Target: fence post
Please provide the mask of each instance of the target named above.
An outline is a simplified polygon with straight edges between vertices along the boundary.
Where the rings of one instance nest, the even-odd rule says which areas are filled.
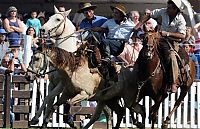
[[[5,78],[4,93],[5,97],[4,95],[4,125],[6,128],[10,128],[10,106],[11,94],[11,90],[10,92],[11,88],[11,76],[10,74],[6,74]]]

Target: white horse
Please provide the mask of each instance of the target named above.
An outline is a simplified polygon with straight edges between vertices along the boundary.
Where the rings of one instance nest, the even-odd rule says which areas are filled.
[[[72,23],[67,17],[71,11],[71,9],[64,12],[59,12],[59,11],[54,5],[54,11],[56,13],[52,16],[50,18],[42,27],[41,30],[42,30],[44,35],[47,35],[54,40],[55,40],[55,44],[53,44],[57,47],[62,48],[67,51],[71,52],[75,52],[77,49],[78,34],[77,34],[75,30],[75,26]],[[52,106],[55,98],[55,96],[59,95],[62,91],[65,84],[64,82],[63,84],[62,77],[57,73],[59,72],[55,71],[48,74],[50,82],[48,87],[48,94],[45,98],[43,103],[30,123],[31,124],[36,124],[39,122],[39,118],[42,112],[46,106],[47,104],[47,109],[46,108],[45,115],[43,120],[44,122],[43,121],[44,126],[47,122],[48,124],[48,114],[50,114],[51,110],[52,109],[48,108]],[[36,69],[40,66],[36,67],[35,68],[34,70],[38,75],[41,70],[42,69]],[[70,126],[73,127],[73,124],[69,123]],[[44,63],[48,63],[46,62],[41,62]],[[50,67],[50,71],[52,70]],[[44,70],[46,68],[45,66]],[[44,61],[46,60],[41,60]]]

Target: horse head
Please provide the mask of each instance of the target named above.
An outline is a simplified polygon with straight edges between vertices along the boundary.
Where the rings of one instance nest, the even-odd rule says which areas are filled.
[[[153,32],[145,32],[143,36],[143,47],[142,54],[143,52],[143,57],[148,59],[152,59],[154,55],[157,50],[157,46],[159,42],[160,38],[160,34],[157,32],[151,31]]]
[[[41,27],[41,31],[42,35],[46,36],[46,37],[55,39],[55,46],[62,48],[69,52],[73,52],[77,50],[77,48],[76,44],[78,39],[77,38],[74,34],[76,29],[72,22],[67,18],[67,17],[71,11],[71,9],[68,10],[64,12],[59,12],[59,11],[54,5],[54,10],[55,14],[51,16],[47,22]]]
[[[31,69],[33,73],[35,73],[37,75],[41,75],[42,70],[44,74],[45,73],[47,69],[48,63],[48,62],[47,58],[45,54],[39,51],[38,51],[32,55],[31,61],[29,65],[29,69]]]

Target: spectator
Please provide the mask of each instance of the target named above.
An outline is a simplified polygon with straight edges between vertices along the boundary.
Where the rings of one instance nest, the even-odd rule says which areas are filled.
[[[0,28],[0,61],[1,63],[2,59],[6,52],[9,46],[9,44],[6,40],[5,41],[6,37],[7,32],[2,28]]]
[[[60,5],[58,9],[59,11],[60,12],[65,12],[65,8],[62,4],[61,7]]]
[[[38,37],[36,36],[36,32],[34,28],[33,27],[29,27],[26,32],[26,35],[30,35],[32,38],[32,43],[31,47],[32,45],[32,50],[36,50],[38,47],[38,43],[37,45],[38,41]]]
[[[135,25],[137,25],[139,22],[140,15],[138,11],[131,11],[130,14],[129,18],[131,22],[132,21],[134,24]]]
[[[187,27],[186,30],[186,36],[184,41],[188,41],[188,43],[192,45],[195,44],[195,38],[193,34],[192,28],[191,27]]]
[[[12,58],[10,61],[9,52],[5,52],[7,53],[3,56],[3,58],[1,62],[0,70],[0,74],[10,73],[14,72],[14,64],[15,58]]]
[[[194,62],[196,66],[195,65],[196,69],[196,79],[200,79],[199,70],[199,65],[197,57],[195,55],[192,50],[193,50],[193,45],[191,45],[187,40],[184,45],[184,47],[186,51],[189,55],[189,59]]]
[[[107,18],[100,16],[98,16],[94,15],[94,10],[98,7],[95,5],[91,5],[91,3],[84,3],[82,8],[77,12],[82,13],[84,13],[85,17],[80,24],[80,29],[87,28],[99,27],[100,26],[103,24],[104,24],[105,21],[107,21]]]
[[[74,16],[72,21],[74,25],[75,25],[77,30],[80,29],[80,25],[81,21],[85,18],[84,14],[77,11]],[[80,3],[79,4],[79,9],[81,9],[83,7],[84,3],[82,2]]]
[[[26,68],[24,64],[23,63],[23,57],[22,53],[19,46],[18,48],[13,47],[15,48],[11,48],[11,51],[7,54],[9,54],[9,58],[11,61],[14,57],[14,74],[23,74],[26,70]]]
[[[7,35],[10,45],[10,47],[19,47],[20,45],[20,34],[21,34],[23,30],[22,29],[21,20],[17,18],[17,8],[13,6],[10,6],[8,9],[7,14],[7,18],[4,19],[4,23],[3,24],[5,29],[8,34]]]
[[[32,28],[33,26],[36,31],[36,36],[39,36],[39,31],[41,27],[41,25],[40,21],[37,17],[37,11],[33,10],[32,12],[31,10],[31,18],[28,19],[26,24],[28,28],[29,27],[32,26]]]
[[[155,28],[157,25],[156,19],[155,21],[153,18],[150,18],[147,22],[149,21],[151,24],[152,28]],[[151,9],[150,11],[147,7],[144,12],[145,15],[147,15],[151,14]]]
[[[45,15],[45,11],[41,12],[40,12],[37,17],[40,21],[42,27],[46,22]]]
[[[22,32],[23,35],[26,35],[27,26],[26,25],[24,22],[22,14],[18,14],[18,18],[21,20]]]

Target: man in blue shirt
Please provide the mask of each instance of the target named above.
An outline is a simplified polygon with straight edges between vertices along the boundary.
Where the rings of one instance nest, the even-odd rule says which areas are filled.
[[[84,3],[82,8],[77,12],[79,13],[83,13],[85,16],[85,20],[84,18],[80,24],[80,29],[86,28],[86,29],[95,27],[99,27],[104,24],[107,20],[108,19],[102,16],[98,16],[94,15],[94,10],[98,7],[95,5],[91,5],[91,3]]]

